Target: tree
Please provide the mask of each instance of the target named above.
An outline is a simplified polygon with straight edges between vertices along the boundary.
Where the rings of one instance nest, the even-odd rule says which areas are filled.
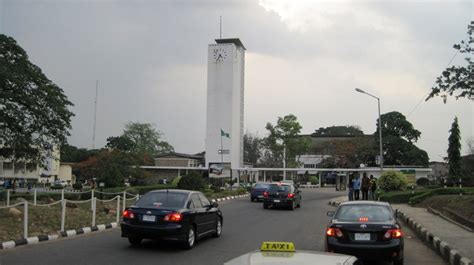
[[[433,98],[434,96],[438,96],[443,91],[451,96],[454,94],[456,99],[464,97],[473,100],[474,98],[474,62],[471,57],[474,56],[474,47],[470,46],[474,44],[473,31],[474,33],[474,21],[471,21],[468,27],[468,38],[459,44],[455,44],[453,48],[466,55],[467,66],[452,66],[443,71],[441,75],[437,78],[436,83],[431,92],[426,100]]]
[[[429,159],[427,153],[414,145],[421,135],[421,132],[415,129],[411,123],[407,120],[405,116],[398,112],[394,111],[381,115],[382,123],[382,133],[384,157],[384,165],[413,165],[428,166]],[[378,143],[379,140],[379,132],[378,125],[379,121],[377,118],[377,129],[374,135]]]
[[[338,136],[351,135],[356,135],[360,136],[363,135],[363,131],[361,130],[359,126],[355,126],[354,125],[350,126],[335,126],[325,127],[327,128],[322,127],[316,130],[315,131],[312,135],[313,136],[328,135]]]
[[[474,154],[474,137],[470,137],[466,142],[468,147],[468,155],[470,155]]]
[[[456,116],[450,130],[450,135],[448,139],[449,142],[448,151],[449,177],[454,178],[461,177],[461,156],[460,152],[461,148],[461,139],[459,126],[457,117]]]
[[[125,152],[129,152],[135,148],[134,142],[129,138],[127,136],[121,135],[123,136],[113,137],[108,137],[106,147],[108,148],[117,150]]]
[[[269,121],[265,128],[269,131],[269,135],[263,140],[264,149],[265,147],[262,163],[267,166],[282,166],[284,148],[286,147],[286,163],[287,167],[292,167],[297,166],[296,157],[309,150],[311,145],[311,139],[308,137],[301,137],[300,134],[302,127],[297,120],[297,116],[290,114],[283,117],[278,117],[277,124],[273,126]]]
[[[262,155],[261,145],[262,139],[249,133],[245,133],[243,138],[244,148],[244,162],[251,163],[254,165],[256,165],[260,159]]]
[[[38,163],[42,163],[44,157],[51,157],[54,145],[58,147],[65,142],[71,128],[70,121],[73,114],[68,108],[74,105],[64,95],[63,90],[45,76],[39,67],[31,63],[25,50],[21,48],[13,38],[0,34],[0,146],[5,147],[0,150],[0,156],[17,160],[24,160]]]
[[[337,167],[344,168],[355,168],[362,164],[374,166],[375,164],[375,157],[378,153],[378,146],[373,137],[359,137],[361,136],[350,139],[338,139],[325,142],[318,148],[325,150],[325,154],[329,157],[324,158],[319,166],[325,168],[333,168]]]
[[[66,143],[61,146],[60,151],[60,158],[61,162],[65,162],[76,163],[83,161],[92,156],[96,155],[99,151],[97,150],[88,150],[84,148],[78,148],[74,146],[70,145]]]
[[[153,124],[146,123],[130,122],[125,125],[125,128],[122,137],[128,138],[134,144],[131,151],[135,153],[146,154],[153,156],[163,153],[173,152],[174,148],[167,142],[162,140],[162,133],[154,128]]]

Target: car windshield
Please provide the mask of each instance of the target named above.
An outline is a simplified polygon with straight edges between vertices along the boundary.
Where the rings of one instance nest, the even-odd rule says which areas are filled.
[[[260,184],[256,184],[254,187],[254,188],[259,189],[266,189],[268,186],[268,184],[264,184],[258,183]]]
[[[290,190],[290,186],[288,185],[280,185],[272,184],[274,185],[270,185],[268,189],[271,192],[289,192]]]
[[[362,217],[364,221],[373,222],[383,222],[392,220],[392,216],[391,212],[387,206],[379,205],[369,205],[359,204],[357,205],[344,205],[339,208],[336,214],[335,219],[342,221],[359,222]]]
[[[135,205],[141,207],[167,208],[183,208],[186,200],[188,196],[186,193],[160,192],[151,192],[144,195]]]

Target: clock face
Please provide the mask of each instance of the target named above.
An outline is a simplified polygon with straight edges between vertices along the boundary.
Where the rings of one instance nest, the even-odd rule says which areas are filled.
[[[227,51],[223,48],[215,48],[213,51],[213,58],[215,61],[216,62],[223,62],[227,57]]]

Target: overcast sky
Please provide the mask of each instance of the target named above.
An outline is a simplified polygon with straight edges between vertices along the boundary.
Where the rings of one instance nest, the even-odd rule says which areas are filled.
[[[66,0],[0,0],[0,32],[13,37],[28,53],[31,61],[40,67],[49,78],[59,85],[74,104],[70,144],[91,148],[94,112],[95,82],[99,80],[96,141],[96,148],[105,145],[107,137],[120,135],[127,121],[154,123],[178,152],[196,153],[204,150],[206,106],[207,46],[219,37],[219,16],[223,16],[223,38],[239,37],[247,48],[245,76],[245,130],[264,136],[266,122],[276,123],[277,117],[292,113],[298,117],[306,134],[320,127],[336,125],[359,125],[367,135],[375,131],[377,112],[376,100],[353,90],[357,86],[380,97],[382,112],[399,111],[423,134],[417,145],[428,152],[431,160],[441,160],[441,156],[446,156],[448,132],[455,116],[459,117],[464,155],[467,151],[466,140],[474,133],[474,101],[449,99],[444,105],[440,97],[418,104],[429,92],[434,81],[454,55],[453,44],[467,37],[467,24],[473,19],[474,5],[472,1],[310,1],[285,0],[211,1]],[[459,53],[453,64],[464,64],[463,56]]]

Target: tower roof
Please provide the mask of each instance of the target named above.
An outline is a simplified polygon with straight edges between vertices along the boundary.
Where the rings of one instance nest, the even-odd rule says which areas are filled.
[[[245,47],[239,38],[229,38],[227,39],[215,39],[216,43],[220,44],[227,43],[232,43],[239,47],[242,47],[245,51],[246,49]]]

